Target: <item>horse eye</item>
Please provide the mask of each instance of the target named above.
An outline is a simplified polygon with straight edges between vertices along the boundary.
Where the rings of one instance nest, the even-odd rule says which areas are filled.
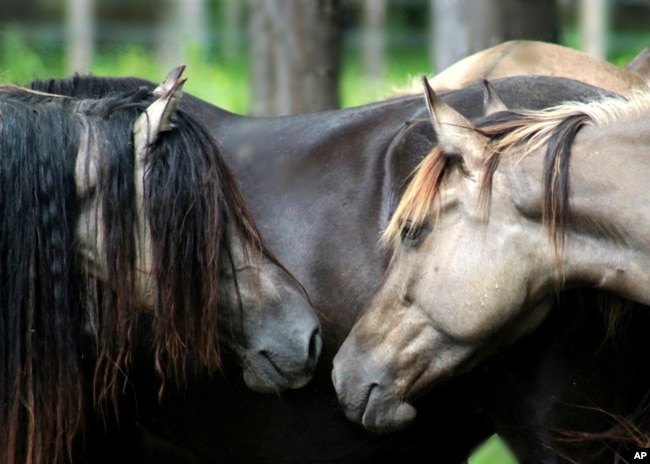
[[[422,224],[415,224],[411,221],[407,220],[402,227],[400,234],[402,242],[415,242],[421,237],[423,232],[427,228]]]

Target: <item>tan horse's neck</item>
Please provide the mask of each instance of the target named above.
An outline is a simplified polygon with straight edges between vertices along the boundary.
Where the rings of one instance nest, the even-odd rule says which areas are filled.
[[[582,128],[572,146],[570,162],[570,178],[569,215],[566,223],[565,240],[562,263],[563,286],[591,286],[608,290],[645,304],[650,304],[650,206],[647,199],[650,175],[650,134],[647,130],[647,118],[628,117],[604,126],[589,124]],[[515,204],[522,211],[541,211],[541,189],[540,184],[543,148],[522,159],[514,157],[504,166]],[[552,247],[547,248],[548,239],[540,245],[547,257],[552,257]],[[546,266],[556,266],[554,259],[547,259]]]

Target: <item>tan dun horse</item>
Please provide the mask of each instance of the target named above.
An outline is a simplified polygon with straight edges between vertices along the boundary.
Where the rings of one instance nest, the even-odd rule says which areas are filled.
[[[467,370],[496,349],[529,333],[542,323],[560,289],[592,286],[644,304],[650,304],[650,207],[647,198],[650,173],[650,91],[588,103],[567,104],[539,111],[493,113],[475,125],[440,100],[424,80],[427,102],[440,144],[422,161],[403,196],[384,234],[385,243],[395,251],[382,285],[335,357],[333,376],[338,395],[348,417],[372,429],[400,428],[416,416],[412,401],[436,383]]]

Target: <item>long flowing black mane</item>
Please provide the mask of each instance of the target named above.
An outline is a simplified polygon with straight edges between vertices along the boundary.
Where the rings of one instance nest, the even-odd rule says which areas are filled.
[[[146,88],[97,100],[81,100],[34,93],[10,87],[0,89],[0,174],[2,215],[0,219],[0,424],[0,461],[7,463],[58,463],[71,453],[74,438],[82,425],[84,386],[80,365],[83,335],[91,329],[97,363],[93,382],[97,405],[116,398],[125,383],[134,348],[138,301],[134,286],[137,220],[134,179],[133,123],[154,99]],[[150,148],[145,185],[145,216],[150,225],[157,292],[152,327],[156,369],[162,377],[181,378],[189,359],[195,368],[219,369],[220,361],[217,328],[220,266],[233,266],[225,227],[231,227],[252,259],[266,252],[233,178],[220,157],[216,143],[196,121],[180,110],[173,118],[174,129],[164,133]],[[79,270],[74,231],[81,205],[76,197],[75,166],[79,153],[95,148],[99,154],[99,171],[95,194],[102,211],[99,221],[105,236],[106,275],[101,282]]]
[[[80,423],[82,412],[81,392],[82,386],[78,367],[79,352],[80,314],[76,309],[76,287],[73,275],[73,249],[75,206],[74,164],[78,146],[75,123],[55,102],[29,106],[4,94],[0,98],[0,203],[2,214],[0,218],[0,374],[0,461],[8,463],[23,462],[56,462],[53,458],[61,453]]]

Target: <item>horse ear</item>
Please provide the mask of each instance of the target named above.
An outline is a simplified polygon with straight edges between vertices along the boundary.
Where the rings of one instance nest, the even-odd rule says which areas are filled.
[[[175,84],[178,82],[182,75],[186,66],[184,65],[179,65],[171,70],[164,79],[162,83],[153,90],[153,95],[157,97],[161,97],[171,92]]]
[[[430,116],[440,145],[445,152],[462,156],[466,166],[471,171],[476,171],[482,168],[487,138],[477,132],[471,122],[440,99],[431,87],[427,79],[423,76],[422,80],[425,92],[425,97]]]
[[[482,82],[484,87],[483,98],[485,113],[487,115],[503,111],[507,111],[507,107],[501,99],[492,85],[487,79],[483,79]]]
[[[170,130],[172,127],[170,120],[180,101],[182,96],[182,87],[187,78],[179,78],[183,67],[173,69],[164,81],[154,90],[154,95],[159,96],[140,116],[135,122],[133,130],[134,136],[134,144],[136,156],[143,158],[147,151],[147,147],[155,142],[160,133]],[[174,77],[175,72],[177,72],[181,68],[179,73]]]

